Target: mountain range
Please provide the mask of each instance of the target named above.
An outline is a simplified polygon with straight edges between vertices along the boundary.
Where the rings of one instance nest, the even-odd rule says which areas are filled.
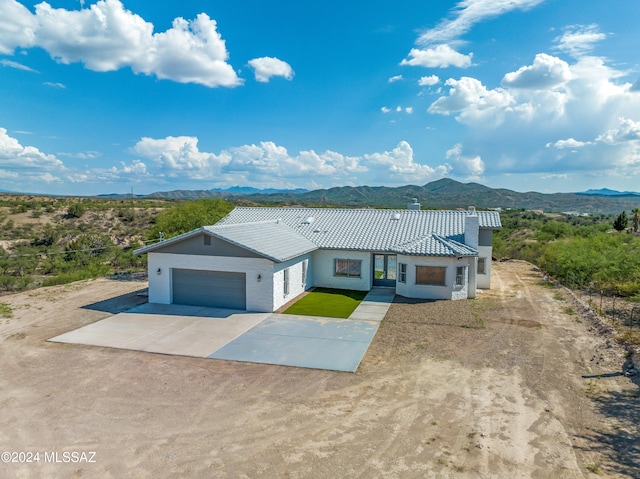
[[[263,190],[247,187],[235,187],[227,189],[197,190],[179,190],[167,192],[157,192],[146,196],[154,198],[179,198],[184,199],[214,197],[223,197],[257,203],[298,204],[320,206],[375,207],[404,208],[415,198],[421,203],[423,208],[466,208],[471,205],[480,208],[517,208],[541,210],[552,212],[564,212],[617,214],[624,210],[640,207],[640,193],[622,192],[607,189],[591,190],[580,193],[557,193],[549,194],[534,192],[521,193],[506,189],[495,189],[476,183],[462,183],[448,178],[444,178],[422,186],[410,185],[395,187],[346,186],[308,191],[303,189],[291,190]]]

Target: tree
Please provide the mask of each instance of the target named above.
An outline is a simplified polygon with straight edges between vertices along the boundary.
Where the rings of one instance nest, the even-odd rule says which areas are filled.
[[[625,211],[622,211],[622,212],[616,219],[613,224],[614,229],[618,231],[622,231],[626,229],[628,225],[628,221],[629,221]]]
[[[162,232],[165,239],[208,225],[213,225],[230,212],[233,208],[232,204],[222,199],[198,199],[198,200],[181,203],[162,212],[156,219],[155,225],[148,234],[148,239],[157,239]]]
[[[632,209],[633,216],[632,219],[634,233],[638,233],[638,231],[640,220],[640,208],[637,207]]]

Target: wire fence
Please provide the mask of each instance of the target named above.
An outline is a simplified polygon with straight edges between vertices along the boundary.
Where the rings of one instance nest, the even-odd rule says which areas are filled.
[[[576,297],[586,304],[600,316],[606,319],[615,327],[640,328],[640,303],[631,302],[628,298],[610,292],[612,288],[604,288],[594,282],[584,282],[579,280],[577,276],[570,273],[560,276],[555,277],[545,276],[546,279],[555,283],[563,285],[572,291]]]

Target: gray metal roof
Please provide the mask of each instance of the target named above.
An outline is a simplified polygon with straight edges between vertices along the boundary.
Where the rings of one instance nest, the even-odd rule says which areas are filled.
[[[205,232],[277,262],[281,262],[317,249],[331,249],[384,252],[412,255],[441,256],[476,256],[478,251],[464,244],[465,218],[472,213],[467,211],[344,209],[279,207],[275,208],[250,207],[237,207],[216,225],[206,227],[136,250],[134,254],[142,254],[200,233]],[[492,211],[477,211],[480,228],[493,229],[501,228],[499,213]]]
[[[464,211],[344,209],[279,207],[275,208],[249,207],[237,207],[215,226],[249,223],[271,220],[280,220],[321,249],[335,249],[388,252],[422,255],[456,256],[478,253],[464,244],[465,217],[472,213]],[[496,229],[501,227],[499,213],[492,211],[477,211],[480,228]]]
[[[220,224],[204,227],[203,230],[214,236],[251,251],[277,262],[283,262],[319,248],[315,244],[289,227],[284,223],[277,220],[268,221],[233,224]]]

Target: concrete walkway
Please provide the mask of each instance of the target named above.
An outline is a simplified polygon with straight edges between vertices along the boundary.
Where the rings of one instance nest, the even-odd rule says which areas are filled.
[[[395,296],[395,288],[385,287],[374,287],[366,296],[360,304],[349,317],[348,319],[353,320],[375,321],[379,322],[383,320]]]

